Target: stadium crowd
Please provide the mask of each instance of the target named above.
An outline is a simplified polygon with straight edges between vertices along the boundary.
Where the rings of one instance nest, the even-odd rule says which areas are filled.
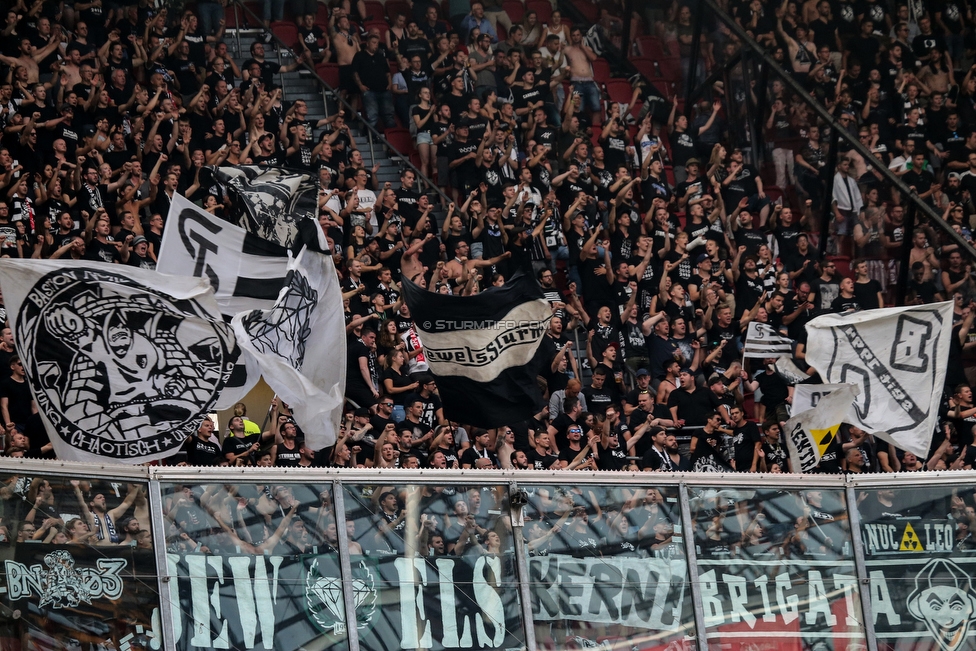
[[[804,360],[805,324],[821,313],[874,309],[893,303],[903,246],[911,247],[907,302],[956,301],[943,420],[927,459],[918,459],[848,425],[823,458],[821,472],[864,472],[971,467],[975,458],[971,358],[976,310],[972,265],[939,226],[920,220],[911,243],[903,241],[906,200],[876,172],[888,165],[967,240],[976,214],[976,71],[971,10],[950,0],[917,9],[881,2],[728,2],[728,11],[876,154],[866,161],[841,141],[836,171],[826,169],[829,130],[779,79],[758,90],[738,64],[694,106],[660,96],[656,87],[635,77],[629,102],[613,102],[596,76],[597,49],[620,40],[623,24],[688,67],[692,45],[691,5],[650,3],[639,15],[623,16],[620,2],[598,2],[600,20],[587,33],[552,10],[543,23],[532,10],[513,25],[497,0],[450,0],[447,15],[432,0],[418,0],[381,27],[362,0],[329,3],[266,1],[264,19],[270,24],[290,12],[300,38],[285,65],[269,60],[270,38],[255,39],[240,65],[228,54],[222,5],[207,1],[174,13],[146,5],[106,6],[99,1],[69,5],[41,1],[8,10],[0,61],[0,256],[81,259],[153,268],[172,197],[179,192],[216,215],[225,215],[227,201],[204,168],[252,163],[303,169],[321,181],[320,220],[341,275],[348,335],[347,411],[338,443],[325,451],[308,450],[286,404],[274,403],[263,423],[247,419],[243,404],[220,433],[208,419],[172,463],[212,465],[651,470],[723,469],[786,473],[790,466],[781,435],[795,381],[776,371],[772,360],[740,360],[743,334],[751,321],[767,323],[795,342],[792,363],[816,381]],[[538,384],[547,401],[532,418],[490,430],[448,420],[399,285],[406,263],[424,268],[416,280],[435,292],[467,296],[500,285],[520,271],[537,278],[552,309]],[[305,99],[284,97],[276,75],[321,63],[338,64],[340,90],[371,126],[410,128],[420,170],[449,196],[426,191],[410,168],[382,188],[362,157],[344,111],[311,120]],[[8,456],[51,456],[9,329],[0,334],[0,401]],[[709,73],[737,54],[739,42],[707,15],[700,64]],[[763,147],[750,147],[744,128],[745,95],[768,97]],[[829,213],[827,256],[820,256],[820,219]],[[827,175],[834,176],[833,196],[824,196]]]

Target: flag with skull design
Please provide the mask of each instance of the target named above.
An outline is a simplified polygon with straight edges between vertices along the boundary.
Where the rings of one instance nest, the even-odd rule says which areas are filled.
[[[242,353],[229,326],[223,321],[207,279],[169,276],[153,271],[96,262],[66,264],[59,260],[5,260],[0,261],[0,283],[24,372],[39,413],[58,458],[71,461],[141,463],[171,456],[199,427],[201,420],[218,405],[242,399],[246,387],[233,391],[226,386]]]

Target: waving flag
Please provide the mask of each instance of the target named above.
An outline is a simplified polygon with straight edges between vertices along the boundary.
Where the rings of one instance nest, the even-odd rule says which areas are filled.
[[[922,458],[926,457],[937,420],[945,380],[952,326],[952,302],[937,304],[868,310],[848,315],[829,314],[818,317],[807,324],[807,344],[806,361],[819,372],[823,382],[857,384],[861,390],[849,423]]]
[[[223,320],[206,279],[171,276],[148,270],[103,263],[0,259],[0,284],[30,388],[58,458],[71,461],[141,463],[165,458],[177,451],[187,437],[195,434],[203,418],[221,402],[231,404],[243,397],[246,387],[235,393],[228,385],[241,353],[230,327]]]
[[[304,246],[316,251],[325,251],[327,247],[325,236],[318,223],[318,200],[319,186],[318,179],[305,172],[280,168],[242,165],[243,166],[208,168],[215,182],[226,191],[230,200],[230,220],[248,232],[272,243],[297,252]]]
[[[235,316],[232,323],[239,344],[256,359],[267,383],[292,409],[297,422],[305,432],[307,446],[316,450],[335,444],[344,401],[346,357],[345,334],[341,289],[331,257],[304,249],[290,264],[285,284],[271,309],[243,312]]]
[[[776,358],[785,356],[792,357],[793,341],[787,337],[781,335],[770,325],[763,323],[752,321],[748,326],[743,349],[743,358]]]
[[[814,407],[796,414],[785,423],[784,431],[793,471],[803,473],[809,472],[816,468],[826,450],[837,435],[841,424],[848,422],[853,403],[859,392],[858,386],[846,384],[832,390],[824,389],[823,396]]]
[[[536,356],[551,317],[551,310],[538,284],[528,276],[517,274],[504,286],[490,288],[478,295],[465,297],[444,295],[426,291],[405,278],[402,283],[404,296],[421,339],[431,373],[436,376],[446,418],[477,426],[489,428],[528,419],[542,407],[542,401],[536,379],[539,363]]]

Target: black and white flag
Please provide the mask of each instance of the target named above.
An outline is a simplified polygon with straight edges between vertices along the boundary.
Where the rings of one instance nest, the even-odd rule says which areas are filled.
[[[291,408],[297,422],[305,432],[307,446],[318,451],[335,443],[344,402],[346,357],[345,328],[341,288],[331,257],[304,249],[290,262],[286,282],[272,308],[239,313],[232,321],[239,345],[256,359],[267,383]]]
[[[66,263],[61,260],[20,260],[0,259],[0,284],[30,388],[58,458],[71,461],[141,463],[164,458],[176,452],[187,437],[195,434],[203,418],[221,401],[232,404],[245,394],[226,389],[241,354],[230,325],[225,325],[206,279],[162,275],[158,272],[103,263]]]
[[[528,419],[541,408],[542,402],[536,379],[539,364],[536,355],[551,318],[551,310],[538,284],[528,276],[518,274],[502,287],[492,287],[478,295],[465,297],[444,295],[427,291],[404,277],[402,285],[404,296],[420,336],[431,373],[436,376],[446,418],[477,426],[489,428]]]
[[[283,286],[288,272],[288,249],[263,239],[200,209],[183,196],[176,194],[172,202],[157,262],[157,271],[168,274],[208,278],[222,313],[229,319],[241,311],[271,309]]]
[[[215,182],[225,190],[230,201],[230,220],[252,234],[297,253],[304,245],[315,251],[327,251],[327,244],[324,233],[318,223],[318,206],[319,184],[317,178],[301,171],[267,167],[242,165],[243,166],[208,168]]]
[[[848,422],[855,426],[922,458],[926,457],[939,414],[952,332],[952,301],[929,305],[867,310],[848,315],[829,314],[818,317],[807,324],[806,362],[816,369],[825,383],[856,384],[860,390]]]
[[[767,324],[753,321],[749,323],[744,343],[743,352],[743,358],[776,358],[784,356],[792,356],[793,341],[777,332],[773,327]]]

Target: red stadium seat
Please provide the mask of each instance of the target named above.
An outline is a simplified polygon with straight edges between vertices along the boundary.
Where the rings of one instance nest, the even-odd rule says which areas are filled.
[[[522,22],[526,8],[520,0],[503,0],[502,6],[502,10],[507,14],[513,25]]]
[[[316,74],[324,80],[327,85],[333,89],[338,89],[339,83],[339,68],[338,64],[324,63],[317,65],[315,69]]]
[[[552,11],[552,6],[549,0],[528,0],[526,4],[526,11],[536,11],[538,22],[540,24],[545,24],[550,23]]]
[[[414,151],[414,144],[413,139],[408,129],[387,129],[384,134],[385,137],[393,149],[400,154],[407,157]]]
[[[390,0],[385,4],[386,15],[391,24],[393,23],[396,16],[399,15],[403,15],[407,17],[408,21],[412,15],[412,10],[409,4],[402,0]]]
[[[579,0],[573,3],[573,5],[584,17],[588,23],[596,23],[600,17],[599,9],[594,3],[589,0]]]
[[[239,27],[242,27],[248,23],[244,18],[244,13],[234,2],[225,7],[224,17],[225,23],[225,27],[228,29],[235,29]]]
[[[682,81],[682,70],[680,57],[667,57],[658,60],[658,65],[661,71],[662,77],[670,81],[678,82]]]
[[[383,3],[376,0],[365,0],[365,7],[366,15],[367,20],[383,20],[386,13]]]
[[[655,64],[656,63],[653,58],[645,56],[631,58],[630,61],[639,72],[645,77],[649,79],[659,78],[661,77],[659,69]]]
[[[641,36],[637,38],[638,46],[642,56],[656,59],[667,58],[672,55],[666,52],[660,40],[653,36]]]
[[[315,24],[323,23],[328,25],[329,21],[329,11],[328,6],[320,2],[317,6],[317,10],[315,20]],[[325,30],[327,34],[329,30]]]
[[[610,67],[608,62],[604,59],[598,58],[591,63],[593,69],[595,81],[599,84],[606,84],[611,78]]]
[[[271,24],[272,33],[291,49],[298,41],[298,32],[297,27],[293,22],[285,21],[276,21]]]
[[[629,103],[633,93],[633,88],[628,81],[620,79],[610,79],[606,84],[607,93],[611,102],[622,103]]]

